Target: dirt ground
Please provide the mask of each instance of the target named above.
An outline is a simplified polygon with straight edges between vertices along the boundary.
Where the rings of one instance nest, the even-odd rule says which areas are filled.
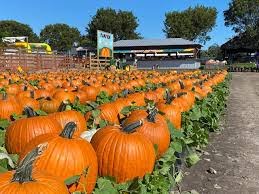
[[[190,169],[185,169],[185,176],[180,186],[181,191],[186,191],[195,190],[200,193],[219,193],[234,194],[259,193],[259,73],[233,73],[233,78],[231,84],[231,92],[228,103],[223,130],[220,134],[212,134],[210,138],[210,143],[206,149],[202,157],[202,160]],[[216,174],[208,173],[209,168],[213,168],[216,172]]]

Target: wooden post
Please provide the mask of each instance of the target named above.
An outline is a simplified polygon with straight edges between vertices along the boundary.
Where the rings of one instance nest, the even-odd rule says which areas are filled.
[[[89,54],[89,65],[90,71],[92,69],[91,66],[92,60],[91,55],[91,51]]]

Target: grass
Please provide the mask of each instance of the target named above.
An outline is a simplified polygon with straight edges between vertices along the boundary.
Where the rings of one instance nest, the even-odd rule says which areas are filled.
[[[255,63],[235,63],[231,66],[235,67],[248,68],[255,68],[256,67]]]

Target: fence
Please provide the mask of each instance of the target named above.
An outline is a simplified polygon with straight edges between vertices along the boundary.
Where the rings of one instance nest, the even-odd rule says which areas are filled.
[[[110,64],[110,60],[108,59],[104,59],[90,58],[90,60],[89,67],[86,67],[92,70],[103,70],[107,69]]]
[[[7,70],[14,71],[20,66],[23,70],[28,71],[51,70],[56,71],[62,69],[81,69],[98,70],[102,70],[107,69],[110,63],[109,59],[86,58],[81,58],[64,55],[52,54],[50,55],[38,53],[27,53],[25,49],[14,50],[0,49],[0,71]]]

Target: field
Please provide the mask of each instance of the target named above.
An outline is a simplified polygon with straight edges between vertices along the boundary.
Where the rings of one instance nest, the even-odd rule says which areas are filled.
[[[178,186],[184,175],[183,166],[191,167],[200,160],[201,151],[209,144],[209,133],[221,131],[219,125],[226,106],[230,77],[226,71],[215,71],[211,72],[191,71],[177,73],[173,71],[158,72],[154,71],[118,71],[114,72],[78,71],[60,72],[34,73],[28,74],[4,72],[0,74],[0,89],[2,97],[0,105],[0,194],[8,190],[18,182],[29,188],[29,185],[43,181],[48,181],[57,186],[59,193],[93,193],[97,194],[134,193],[167,193]]]

